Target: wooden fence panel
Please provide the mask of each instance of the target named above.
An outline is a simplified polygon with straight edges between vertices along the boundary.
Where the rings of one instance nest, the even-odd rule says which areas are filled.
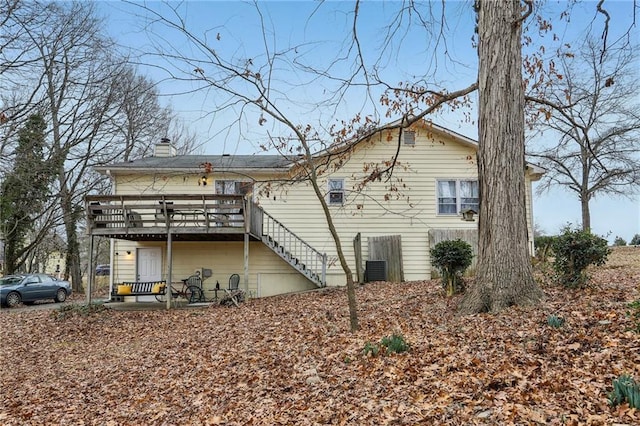
[[[359,283],[363,283],[365,282],[362,252],[362,248],[361,233],[357,233],[357,234],[353,241],[355,257],[357,278]]]
[[[404,282],[401,235],[389,235],[391,236],[371,237],[368,238],[368,260],[386,260],[387,264],[387,279],[391,282]]]
[[[429,232],[429,248],[431,249],[438,243],[442,241],[460,239],[470,244],[472,248],[473,254],[472,263],[466,271],[464,276],[474,276],[477,263],[478,243],[478,233],[477,229],[431,229]],[[439,278],[440,274],[437,268],[435,268],[432,263],[431,272],[431,278]]]

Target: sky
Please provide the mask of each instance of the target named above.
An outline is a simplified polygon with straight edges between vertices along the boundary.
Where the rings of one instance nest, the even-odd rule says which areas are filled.
[[[146,2],[148,8],[167,17],[180,17],[188,30],[206,42],[206,46],[234,64],[251,58],[251,71],[263,70],[267,60],[265,50],[281,53],[272,83],[287,116],[329,125],[349,118],[359,111],[379,114],[384,122],[384,111],[379,103],[380,87],[368,93],[355,86],[338,100],[328,96],[338,88],[338,83],[301,70],[292,71],[292,63],[344,77],[354,70],[350,31],[353,24],[353,1],[259,1],[260,14],[253,3],[241,1],[187,1],[170,5],[178,7],[178,14],[161,2]],[[260,141],[268,131],[275,135],[282,129],[270,120],[265,126],[256,126],[259,113],[243,108],[219,91],[201,90],[196,82],[167,79],[167,69],[183,78],[198,68],[211,72],[203,52],[177,32],[157,24],[149,25],[145,19],[151,14],[134,4],[106,1],[97,3],[110,35],[139,62],[138,70],[156,81],[164,102],[175,110],[200,143],[199,153],[253,154],[260,151]],[[405,15],[402,21],[397,21],[396,36],[392,43],[385,44],[386,28],[402,3],[371,1],[362,3],[358,21],[359,41],[367,66],[375,69],[382,78],[393,84],[426,76],[425,81],[437,81],[438,85],[456,90],[473,82],[477,74],[477,54],[473,46],[474,18],[470,1],[447,1],[444,12],[437,9],[441,2],[434,2],[434,10],[421,9],[422,14]],[[618,235],[628,241],[636,234],[640,234],[640,196],[634,199],[603,197],[591,201],[592,231],[611,241]],[[580,204],[575,196],[558,188],[534,196],[534,219],[538,229],[547,234],[554,234],[568,224],[575,226],[581,223]],[[596,14],[596,1],[587,1],[573,6],[569,22],[555,21],[568,2],[549,1],[543,4],[561,42],[572,42],[584,37],[588,30],[601,35],[604,25],[603,15]],[[605,0],[604,6],[611,16],[608,39],[614,40],[631,24],[633,17],[633,2]],[[460,110],[443,112],[433,117],[434,122],[474,139],[478,136],[472,109],[468,121]],[[167,63],[151,53],[160,49],[188,58],[189,61]],[[444,15],[446,36],[438,32]],[[419,30],[412,30],[420,20],[428,23]],[[632,36],[640,42],[639,31],[635,26]],[[550,42],[547,36],[536,45]],[[409,17],[413,25],[407,26]]]

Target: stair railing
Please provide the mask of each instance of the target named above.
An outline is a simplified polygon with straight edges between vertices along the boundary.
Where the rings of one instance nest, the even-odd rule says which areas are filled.
[[[321,253],[268,213],[256,206],[253,206],[254,211],[259,210],[262,212],[262,232],[260,235],[266,239],[268,244],[293,266],[313,280],[320,282],[322,286],[326,285],[326,269],[327,259],[326,254]]]

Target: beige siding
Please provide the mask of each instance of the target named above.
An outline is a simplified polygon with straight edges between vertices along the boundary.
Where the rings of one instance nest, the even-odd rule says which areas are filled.
[[[428,231],[433,228],[475,228],[478,222],[464,222],[458,215],[437,215],[436,180],[441,179],[477,179],[477,171],[474,148],[439,137],[430,138],[427,131],[418,129],[415,146],[402,146],[391,182],[397,187],[398,191],[389,191],[384,182],[374,182],[361,192],[357,191],[357,185],[364,178],[363,166],[369,163],[391,160],[397,149],[396,136],[389,142],[385,136],[358,150],[342,168],[327,177],[344,178],[347,191],[345,206],[330,206],[348,261],[355,275],[353,239],[359,231],[363,239],[363,259],[367,259],[366,237],[401,234],[402,242],[405,280],[427,279],[430,275]],[[320,206],[309,184],[305,183],[276,194],[276,200],[272,197],[259,200],[262,207],[321,252],[326,252],[333,261],[328,268],[329,284],[344,285],[344,276],[337,261],[337,253]],[[326,190],[326,177],[320,181],[321,190]]]
[[[431,272],[429,257],[429,231],[433,229],[476,229],[478,221],[464,222],[459,215],[437,215],[436,181],[440,179],[477,179],[476,147],[443,134],[432,132],[425,128],[417,128],[415,146],[402,146],[390,182],[373,182],[359,192],[357,186],[370,171],[371,165],[391,161],[397,150],[397,134],[382,134],[371,141],[361,143],[345,164],[339,170],[323,175],[320,182],[322,192],[327,190],[327,178],[345,178],[346,202],[341,206],[329,206],[341,239],[344,252],[355,276],[353,238],[361,232],[363,261],[368,259],[367,237],[401,234],[405,280],[429,279]],[[345,278],[337,258],[337,252],[318,201],[308,182],[279,186],[272,183],[268,196],[260,193],[260,181],[277,180],[283,176],[253,175],[257,182],[253,197],[266,211],[319,251],[328,254],[327,285],[345,285]],[[177,281],[202,268],[213,269],[213,276],[205,281],[205,288],[211,289],[218,280],[222,287],[227,287],[229,274],[239,273],[244,287],[243,242],[181,243],[173,244],[173,281]],[[216,179],[245,180],[236,174],[209,173],[206,187],[198,183],[203,173],[195,165],[191,173],[159,173],[146,175],[129,174],[117,176],[116,194],[214,194]],[[259,242],[251,242],[249,257],[249,292],[256,297],[314,288],[311,283]],[[114,282],[135,279],[135,243],[115,241],[113,275]],[[533,246],[531,193],[531,183],[527,176],[527,219],[529,226],[529,246]],[[162,246],[163,278],[166,273],[166,242],[156,243],[142,243],[137,247]],[[395,185],[395,190],[389,190],[389,183]],[[134,255],[123,255],[129,249]]]
[[[172,281],[179,289],[180,281],[205,268],[212,270],[212,276],[204,280],[205,297],[210,298],[214,295],[212,291],[215,287],[217,281],[221,288],[227,288],[230,275],[236,273],[241,276],[240,287],[244,289],[244,253],[243,242],[174,242],[172,246],[173,263],[172,272]],[[249,278],[248,287],[250,297],[279,294],[294,291],[303,291],[316,287],[260,242],[251,242],[249,249]],[[113,283],[136,280],[136,247],[162,247],[162,279],[167,280],[167,257],[166,243],[138,243],[115,240],[114,267],[112,271]],[[272,278],[281,276],[279,280]],[[127,250],[132,253],[127,255]]]

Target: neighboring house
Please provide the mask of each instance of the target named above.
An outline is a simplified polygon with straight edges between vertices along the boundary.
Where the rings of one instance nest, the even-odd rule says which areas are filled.
[[[155,156],[96,168],[113,179],[114,195],[87,197],[88,228],[91,235],[112,237],[111,282],[168,280],[178,282],[197,271],[203,272],[205,290],[213,289],[217,281],[224,289],[231,274],[239,273],[242,285],[252,297],[260,297],[346,283],[322,209],[309,182],[295,179],[300,173],[299,162],[272,155],[226,155],[178,156],[171,144],[165,141],[156,145]],[[442,239],[462,237],[476,244],[478,222],[462,220],[462,211],[470,209],[477,212],[479,203],[476,160],[477,142],[427,121],[402,132],[398,129],[386,130],[351,144],[346,155],[335,159],[325,152],[316,157],[320,186],[323,190],[346,256],[358,282],[367,279],[364,269],[369,266],[369,279],[420,280],[431,278],[433,272],[429,257],[429,248]],[[541,177],[543,170],[529,164],[525,171],[527,185],[526,200],[530,248],[533,253],[533,237],[531,183]],[[376,164],[390,164],[399,147],[399,153],[390,181],[375,178]],[[361,190],[359,184],[368,177],[371,181]]]
[[[49,253],[43,265],[41,265],[40,269],[44,273],[55,277],[61,279],[65,270],[66,263],[65,256],[65,252],[56,250]]]

